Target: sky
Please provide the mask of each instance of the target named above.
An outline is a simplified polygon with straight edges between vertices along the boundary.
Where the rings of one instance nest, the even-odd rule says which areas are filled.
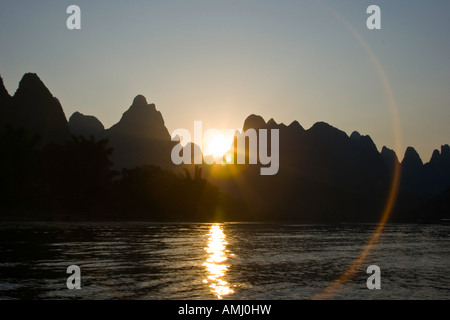
[[[319,121],[324,121],[350,134],[355,131],[371,136],[380,151],[383,146],[395,149],[401,161],[406,146],[414,146],[424,162],[429,161],[433,150],[450,142],[450,18],[450,2],[437,0],[369,0],[163,0],[116,0],[26,1],[0,0],[0,73],[10,94],[14,93],[23,73],[36,72],[60,102],[68,119],[75,111],[96,116],[107,128],[118,122],[137,94],[142,94],[160,110],[170,133],[179,127],[193,131],[195,120],[203,121],[203,128],[232,129],[242,128],[245,118],[252,113],[287,124],[297,120],[306,130]],[[369,16],[366,12],[368,5],[378,5],[381,9],[381,30],[369,30],[365,24]],[[66,26],[68,5],[78,5],[81,10],[81,30],[69,30]],[[396,144],[398,136],[394,127],[401,131],[401,145]],[[388,82],[389,93],[380,71]],[[395,111],[390,96],[395,99]]]

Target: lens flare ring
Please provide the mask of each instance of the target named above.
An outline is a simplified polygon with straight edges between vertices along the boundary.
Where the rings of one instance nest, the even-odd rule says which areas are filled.
[[[340,277],[312,299],[329,299],[336,295],[343,285],[353,277],[364,261],[378,239],[384,228],[395,205],[399,189],[401,176],[401,169],[400,164],[395,163],[393,171],[392,179],[385,207],[382,212],[381,218],[376,229],[369,239],[364,248],[359,255]],[[328,12],[338,20],[353,34],[368,56],[376,71],[385,90],[387,96],[392,119],[395,147],[396,150],[401,150],[402,142],[402,136],[397,104],[394,96],[393,91],[387,76],[380,62],[368,44],[357,30],[344,18],[334,10],[319,0],[317,0],[319,4],[323,6]]]

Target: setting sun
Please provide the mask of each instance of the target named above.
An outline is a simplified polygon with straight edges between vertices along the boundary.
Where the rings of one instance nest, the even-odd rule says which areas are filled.
[[[216,158],[222,157],[228,151],[229,151],[231,146],[233,142],[233,137],[227,137],[222,133],[218,132],[213,134],[207,135],[204,138],[204,150],[203,154],[207,156],[212,156]]]

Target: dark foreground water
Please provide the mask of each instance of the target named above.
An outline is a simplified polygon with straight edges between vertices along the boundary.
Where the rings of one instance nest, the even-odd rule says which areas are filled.
[[[303,225],[281,224],[166,224],[144,223],[0,223],[0,299],[249,299],[311,299],[321,292],[347,269],[362,250],[374,229],[375,225]],[[404,225],[392,224],[386,226],[376,245],[351,280],[345,284],[333,298],[338,299],[450,299],[450,254],[449,225]],[[371,264],[381,268],[381,290],[368,290],[366,269]],[[72,264],[81,268],[81,290],[67,289],[67,268]]]

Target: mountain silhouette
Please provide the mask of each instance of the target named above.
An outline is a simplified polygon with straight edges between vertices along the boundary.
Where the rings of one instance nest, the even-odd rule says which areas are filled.
[[[266,126],[266,123],[262,117],[254,114],[252,114],[246,118],[244,122],[243,129],[244,132],[251,128],[257,130]]]
[[[245,132],[249,129],[279,129],[279,157],[280,167],[278,173],[272,176],[260,176],[259,166],[242,165],[237,176],[233,177],[233,183],[225,179],[211,180],[223,187],[226,191],[236,197],[241,197],[248,207],[254,207],[263,216],[281,219],[300,219],[306,221],[332,221],[343,220],[376,221],[388,189],[390,178],[389,168],[370,137],[354,132],[350,137],[344,132],[324,122],[318,122],[306,131],[296,120],[288,126],[271,119],[266,123],[261,116],[251,115],[245,120],[243,134],[236,139],[243,139]],[[245,151],[237,149],[237,153],[248,153],[248,146]]]
[[[134,100],[131,106],[123,115],[120,121],[110,128],[105,130],[103,125],[97,118],[76,112],[72,115],[68,123],[66,119],[61,104],[52,94],[36,74],[28,73],[23,76],[15,94],[11,98],[4,85],[3,80],[0,76],[0,127],[3,128],[7,125],[17,128],[25,128],[32,134],[40,136],[42,146],[50,142],[62,144],[70,139],[71,134],[88,137],[92,135],[100,139],[107,138],[114,151],[112,160],[117,168],[130,167],[146,164],[158,165],[166,168],[173,167],[170,157],[170,152],[175,143],[171,141],[169,132],[165,126],[161,113],[157,111],[154,104],[148,104],[145,97],[138,95]]]
[[[174,168],[170,155],[172,148],[176,143],[172,141],[161,113],[157,110],[155,104],[149,104],[144,96],[139,95],[134,98],[132,105],[123,114],[119,122],[115,124],[109,129],[105,129],[102,123],[95,116],[89,116],[76,112],[69,118],[69,126],[73,134],[83,136],[87,138],[92,135],[100,139],[107,139],[114,151],[112,155],[112,159],[116,168],[131,168],[142,165],[156,165],[165,168]]]
[[[423,167],[423,163],[419,155],[416,150],[412,147],[408,147],[405,152],[405,154],[402,163],[403,170],[410,171],[415,172],[413,171],[421,170]]]
[[[112,160],[117,167],[125,167],[129,168],[145,164],[157,165],[167,169],[173,167],[171,160],[171,151],[175,143],[171,141],[170,135],[166,127],[161,113],[157,111],[154,104],[148,104],[144,96],[138,95],[134,99],[132,104],[127,111],[123,113],[122,117],[119,122],[103,132],[100,136],[108,139],[114,151]]]
[[[11,99],[11,97],[8,92],[4,85],[4,83],[2,78],[0,75],[0,110],[2,110],[10,103]]]
[[[106,131],[111,135],[118,135],[139,138],[144,138],[162,141],[170,141],[170,135],[166,127],[162,116],[160,112],[156,110],[155,104],[148,104],[145,97],[141,95],[135,97],[131,106],[123,115],[119,122]]]
[[[371,137],[355,131],[349,134],[324,122],[317,122],[307,130],[297,121],[293,121],[287,126],[272,119],[266,122],[260,115],[252,114],[243,121],[243,132],[236,132],[235,145],[228,154],[234,154],[234,163],[240,155],[245,154],[245,164],[187,165],[174,166],[170,156],[177,141],[172,141],[161,113],[141,95],[136,96],[119,121],[107,130],[96,117],[75,112],[67,122],[61,105],[36,74],[29,73],[24,75],[14,96],[10,96],[0,77],[0,169],[4,178],[2,201],[12,207],[28,203],[27,211],[39,206],[45,213],[53,207],[56,211],[66,209],[75,215],[80,208],[97,218],[100,211],[111,212],[120,220],[127,211],[127,218],[154,219],[209,220],[208,211],[224,220],[258,221],[291,220],[307,222],[378,222],[390,190],[394,169],[400,165],[402,175],[398,202],[392,219],[402,221],[414,221],[428,212],[431,220],[438,220],[446,209],[450,184],[450,148],[448,144],[434,151],[428,163],[424,163],[414,147],[408,147],[401,162],[394,151],[384,147],[379,151]],[[262,164],[249,164],[250,159],[259,163],[259,154],[254,159],[249,150],[249,144],[241,145],[253,134],[249,129],[254,129],[258,138],[265,128],[268,134],[268,154],[272,154],[270,128],[279,130],[279,167],[276,175],[263,176],[260,171]],[[191,163],[194,163],[195,151],[201,151],[199,146],[189,142],[180,152],[191,152]],[[154,209],[157,215],[145,215]],[[189,208],[184,216],[182,208]]]
[[[424,178],[424,165],[419,155],[416,150],[412,147],[408,147],[405,152],[404,158],[401,163],[402,173],[402,188],[408,191],[420,193],[423,188]]]
[[[5,88],[2,81],[0,87],[0,107],[2,110],[1,126],[10,125],[17,128],[27,128],[33,134],[39,135],[43,143],[54,142],[63,142],[69,139],[70,135],[70,131],[61,105],[58,99],[54,97],[37,75],[33,73],[26,73],[20,81],[18,88],[13,97],[10,97]]]
[[[241,170],[234,170],[237,174],[230,179],[223,179],[224,173],[212,175],[212,181],[234,196],[239,197],[249,206],[258,211],[258,215],[268,218],[299,219],[306,221],[378,221],[391,186],[394,168],[400,163],[394,151],[384,147],[380,153],[372,139],[355,131],[349,136],[344,132],[324,122],[315,123],[310,129],[306,130],[296,121],[287,126],[271,119],[266,123],[262,117],[252,114],[244,121],[243,134],[236,139],[242,139],[247,129],[278,129],[280,134],[280,151],[279,155],[280,167],[277,175],[264,177],[259,174],[259,166],[240,165]],[[436,150],[430,162],[424,165],[414,148],[407,148],[402,164],[404,173],[398,208],[399,215],[393,215],[404,220],[408,219],[407,213],[416,208],[429,197],[438,195],[450,186],[448,146],[443,146],[440,152]],[[248,145],[244,150],[236,149],[235,153],[244,153],[248,156]],[[226,171],[229,169],[217,167],[216,171]]]
[[[385,146],[384,145],[381,152],[381,156],[391,172],[392,172],[397,165],[399,165],[399,161],[397,156],[394,150],[390,149]]]
[[[9,105],[10,105],[11,97],[8,92],[4,85],[3,80],[0,75],[0,125],[3,127],[5,124],[6,115],[6,111]]]
[[[79,136],[83,136],[88,137],[92,135],[95,136],[99,136],[105,129],[103,125],[96,117],[82,114],[76,111],[69,119],[69,123],[68,124],[72,134]]]
[[[424,188],[420,191],[427,196],[435,196],[439,194],[450,186],[450,146],[447,144],[441,146],[441,152],[435,149],[429,163],[424,164],[424,173],[425,179],[423,187]]]

